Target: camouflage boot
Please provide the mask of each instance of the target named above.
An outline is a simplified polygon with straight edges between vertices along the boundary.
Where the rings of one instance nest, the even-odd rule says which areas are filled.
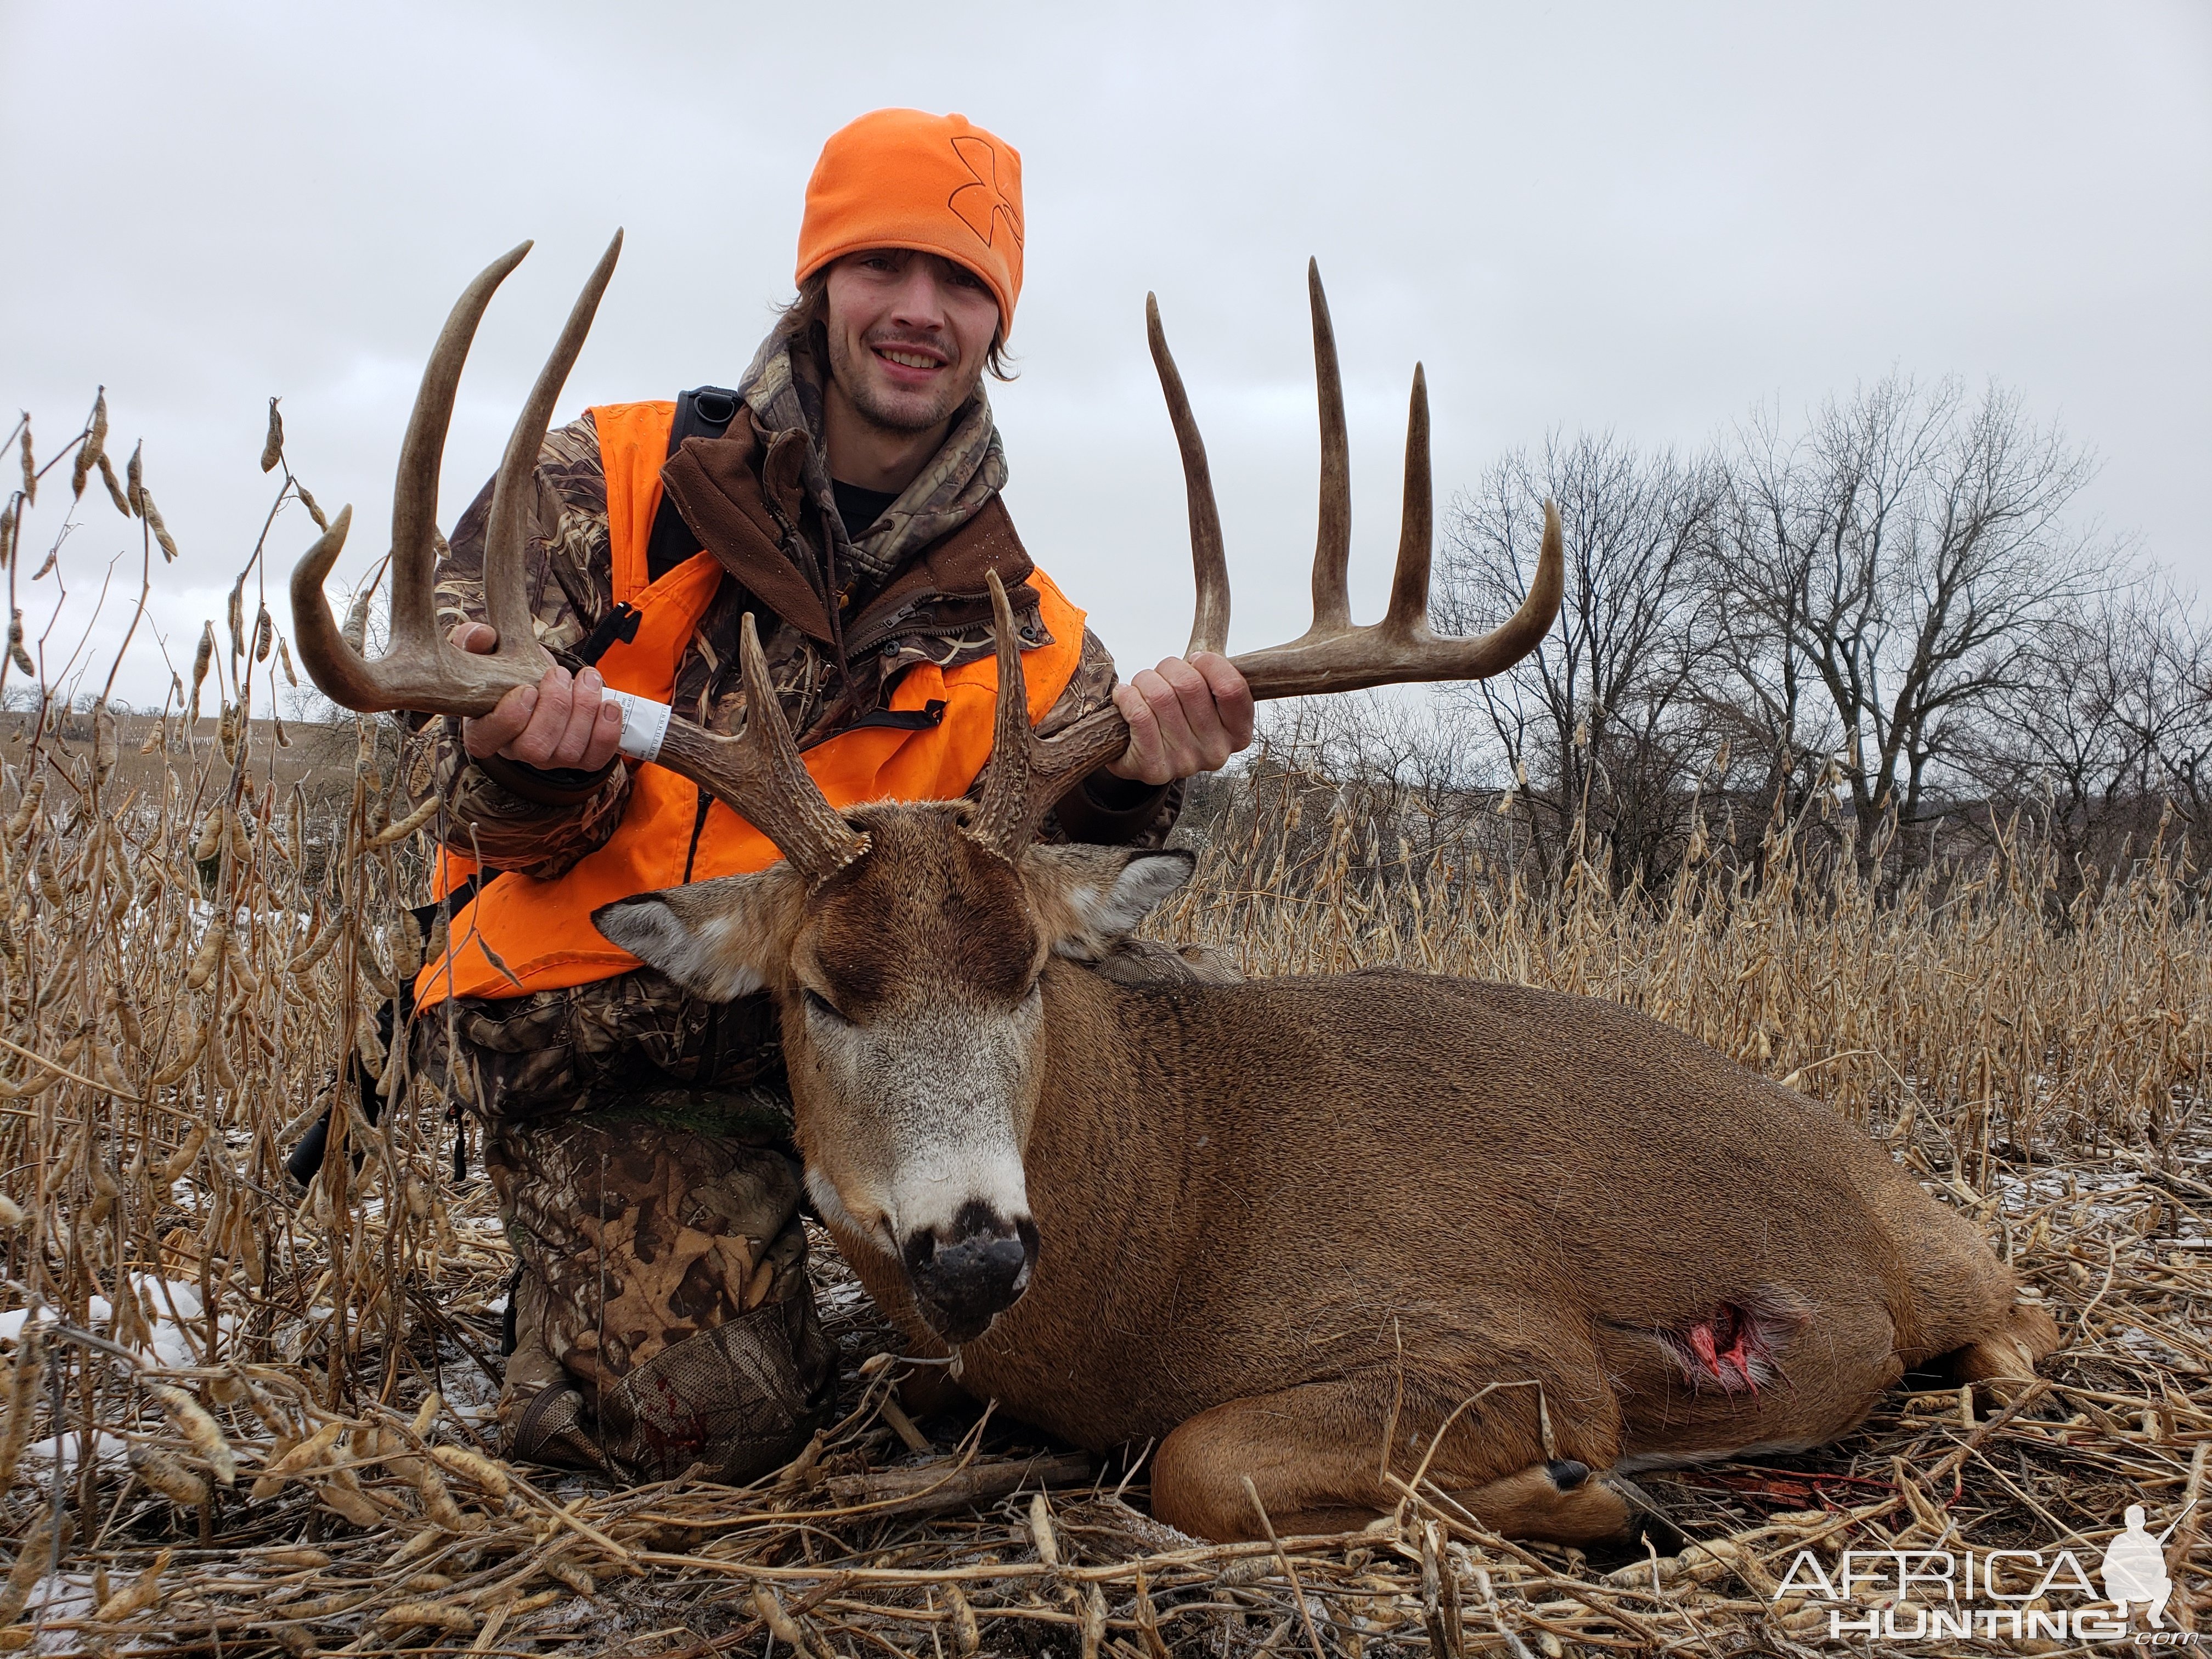
[[[697,1462],[708,1480],[741,1485],[796,1456],[833,1404],[836,1352],[820,1330],[807,1274],[797,1170],[781,1146],[789,1107],[768,1091],[665,1091],[577,1114],[492,1126],[485,1153],[520,1268],[514,1293],[516,1343],[498,1411],[503,1445],[513,1456],[641,1482],[674,1477]]]

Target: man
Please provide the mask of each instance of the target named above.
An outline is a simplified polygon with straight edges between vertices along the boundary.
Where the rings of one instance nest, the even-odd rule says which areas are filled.
[[[607,687],[672,702],[678,716],[727,732],[746,719],[736,658],[740,617],[753,613],[785,716],[832,801],[960,796],[988,759],[995,665],[987,571],[1010,585],[1037,727],[1048,735],[1113,698],[1132,726],[1129,750],[1061,800],[1043,833],[1095,843],[1158,845],[1176,816],[1182,779],[1218,766],[1250,739],[1253,705],[1241,675],[1222,657],[1168,661],[1117,686],[1110,658],[1022,548],[999,496],[1007,471],[981,375],[1000,373],[1023,273],[1019,156],[965,118],[885,109],[832,136],[809,182],[793,301],[732,393],[597,409],[545,441],[530,504],[535,624],[557,665],[482,718],[447,723],[433,740],[447,796],[445,937],[417,983],[416,1060],[483,1118],[488,1160],[519,1261],[501,1433],[514,1455],[652,1480],[702,1463],[711,1479],[744,1481],[793,1455],[827,1410],[836,1368],[813,1311],[775,1018],[763,997],[710,1006],[613,949],[587,922],[592,907],[632,892],[763,866],[775,853],[750,826],[670,772],[617,759],[622,720]],[[489,489],[461,519],[440,571],[440,602],[458,645],[488,653],[497,641],[480,618]],[[1164,955],[1133,971],[1190,971]]]

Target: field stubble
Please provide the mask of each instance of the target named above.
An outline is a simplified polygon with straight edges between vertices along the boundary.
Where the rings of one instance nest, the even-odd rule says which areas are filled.
[[[1364,819],[1323,779],[1255,772],[1211,829],[1196,878],[1154,926],[1164,937],[1226,945],[1255,973],[1335,971],[1386,963],[1523,981],[1629,1003],[1815,1097],[1886,1141],[1937,1194],[1983,1224],[2071,1339],[2033,1390],[1893,1396],[1853,1437],[1808,1456],[1687,1473],[1651,1486],[1696,1547],[1678,1559],[1618,1565],[1502,1540],[1425,1488],[1366,1533],[1260,1546],[1198,1547],[1145,1516],[1143,1468],[1099,1468],[992,1419],[915,1426],[890,1401],[894,1344],[822,1240],[817,1255],[829,1322],[844,1345],[846,1416],[791,1468],[743,1491],[682,1480],[626,1490],[504,1465],[487,1442],[507,1255],[483,1181],[454,1176],[449,1108],[377,1042],[374,1015],[422,950],[398,907],[419,896],[427,778],[419,757],[379,721],[286,732],[236,711],[266,705],[282,641],[246,616],[259,553],[167,719],[34,710],[0,733],[0,1247],[7,1271],[0,1322],[0,1528],[14,1559],[0,1591],[0,1650],[758,1653],[773,1640],[812,1656],[1053,1650],[1066,1655],[1819,1651],[1827,1642],[1823,1604],[1773,1593],[1798,1547],[2103,1547],[2130,1502],[2150,1505],[2179,1589],[2169,1614],[2193,1630],[2209,1604],[2203,1504],[2212,1431],[2212,1200],[2197,1106],[2212,1043],[2212,932],[2182,887],[2187,850],[2159,847],[2055,918],[2036,845],[2016,838],[1984,865],[1879,891],[1778,827],[1759,883],[1707,856],[1665,891],[1620,895],[1588,863],[1547,884],[1473,844],[1392,866]],[[283,1170],[293,1137],[334,1102],[331,1156],[304,1192]],[[374,1125],[352,1102],[351,1066],[374,1076],[386,1105]],[[185,717],[206,680],[220,711],[212,725]]]

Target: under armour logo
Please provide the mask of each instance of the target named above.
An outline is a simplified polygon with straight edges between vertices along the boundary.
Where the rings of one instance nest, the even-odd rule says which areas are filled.
[[[997,157],[994,147],[984,139],[963,135],[950,140],[957,155],[975,181],[957,187],[948,199],[948,206],[988,246],[995,246],[996,222],[1002,215],[1017,248],[1022,245],[1023,231],[1018,210],[1006,198],[997,179]]]

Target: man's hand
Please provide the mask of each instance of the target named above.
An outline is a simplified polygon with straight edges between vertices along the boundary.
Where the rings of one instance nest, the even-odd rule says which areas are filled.
[[[1250,743],[1254,727],[1254,702],[1245,679],[1224,656],[1202,652],[1189,660],[1170,657],[1115,689],[1115,700],[1132,730],[1128,749],[1104,769],[1115,776],[1158,786],[1220,767]]]
[[[574,676],[555,663],[535,686],[517,687],[507,693],[490,714],[462,720],[463,741],[469,755],[479,760],[494,755],[537,769],[599,770],[615,757],[623,726],[621,706],[602,696],[604,680],[595,669],[587,666]],[[459,625],[450,635],[453,644],[472,653],[489,654],[497,647],[496,631],[486,624],[472,623]]]

